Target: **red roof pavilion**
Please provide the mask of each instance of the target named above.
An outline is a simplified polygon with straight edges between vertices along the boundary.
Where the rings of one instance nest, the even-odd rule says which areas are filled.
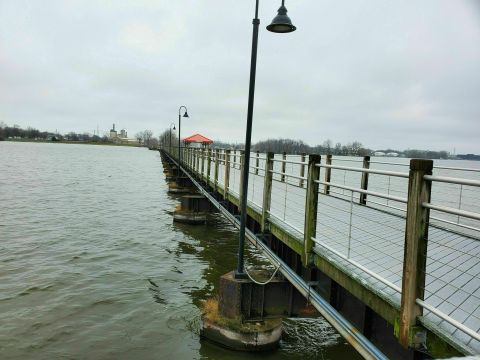
[[[213,142],[213,140],[207,138],[199,134],[195,134],[182,140],[186,144],[196,143],[200,143],[206,145],[212,144]]]

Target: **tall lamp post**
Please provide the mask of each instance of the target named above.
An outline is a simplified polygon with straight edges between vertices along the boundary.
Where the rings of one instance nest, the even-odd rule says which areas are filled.
[[[175,125],[176,124],[172,123],[170,125],[170,131],[169,146],[170,155],[172,151],[172,124],[173,126],[173,130],[176,130]]]
[[[240,229],[239,240],[238,261],[235,273],[235,278],[245,278],[246,276],[244,269],[244,255],[247,201],[249,170],[252,126],[254,98],[256,70],[257,51],[258,45],[258,30],[260,22],[258,16],[259,0],[256,0],[255,13],[255,17],[253,20],[253,30],[251,60],[250,75],[248,104],[247,121],[243,167],[242,172],[243,187],[241,197]],[[273,19],[271,24],[266,27],[268,31],[276,33],[287,33],[295,31],[296,27],[292,23],[287,14],[287,10],[284,4],[284,0],[282,0],[282,4],[278,10],[277,16]]]
[[[184,108],[185,110],[183,117],[187,118],[189,117],[186,106],[183,105],[179,107],[178,122],[179,120],[178,139],[178,156],[179,166],[181,166],[181,147],[180,149],[181,143],[181,109]]]

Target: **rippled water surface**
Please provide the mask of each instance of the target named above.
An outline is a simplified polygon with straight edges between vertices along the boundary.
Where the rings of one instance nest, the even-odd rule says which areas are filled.
[[[354,359],[359,357],[331,327],[321,319],[284,321],[285,334],[279,350],[268,354],[242,354],[219,348],[199,339],[200,302],[214,295],[219,276],[235,267],[237,232],[222,219],[213,219],[207,226],[190,226],[174,224],[168,212],[174,208],[177,198],[168,195],[158,152],[125,147],[0,142],[0,359],[226,359]],[[246,254],[250,262],[261,261],[251,250]]]

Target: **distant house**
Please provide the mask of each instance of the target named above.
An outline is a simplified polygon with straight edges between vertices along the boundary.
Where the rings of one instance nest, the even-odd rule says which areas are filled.
[[[386,154],[386,156],[393,157],[398,157],[399,155],[398,153],[394,152],[390,152]]]
[[[386,156],[386,153],[381,151],[375,151],[374,154],[374,156]]]

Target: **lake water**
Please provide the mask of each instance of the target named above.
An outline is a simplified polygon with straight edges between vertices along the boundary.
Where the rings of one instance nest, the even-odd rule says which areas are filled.
[[[360,357],[323,319],[284,321],[285,334],[278,351],[265,354],[242,354],[226,350],[199,339],[201,301],[215,295],[219,276],[235,268],[238,235],[236,230],[220,217],[203,226],[175,225],[169,212],[176,206],[177,198],[167,194],[167,189],[158,152],[137,148],[102,146],[0,142],[0,359],[9,359],[275,359],[355,359]],[[251,249],[247,249],[247,262],[254,263],[262,261]]]

